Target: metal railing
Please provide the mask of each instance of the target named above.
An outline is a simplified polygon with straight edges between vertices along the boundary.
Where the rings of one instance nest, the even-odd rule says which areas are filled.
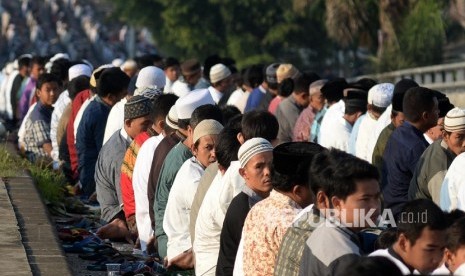
[[[459,62],[461,63],[446,64],[406,69],[384,73],[359,76],[355,79],[359,79],[364,77],[373,78],[381,82],[386,82],[395,83],[404,78],[411,78],[421,85],[433,89],[449,94],[450,93],[465,92],[465,62]]]

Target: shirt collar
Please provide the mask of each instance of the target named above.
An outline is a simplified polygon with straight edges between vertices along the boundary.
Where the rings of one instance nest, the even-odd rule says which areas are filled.
[[[393,257],[403,264],[410,272],[412,274],[413,274],[415,269],[405,263],[403,259],[396,253],[392,246],[388,248],[388,253]]]
[[[267,92],[265,88],[261,85],[259,85],[258,88],[261,92],[265,94]]]
[[[124,139],[130,143],[131,143],[133,139],[128,135],[124,127],[122,129],[121,127],[120,134]]]
[[[257,202],[261,201],[263,198],[256,193],[250,188],[246,185],[244,185],[242,189],[242,193],[243,191],[249,198],[249,206],[250,208],[254,206]]]
[[[302,207],[289,197],[273,189],[270,194],[270,198],[274,199],[275,201],[289,205],[294,208],[297,209],[301,210],[302,208]]]

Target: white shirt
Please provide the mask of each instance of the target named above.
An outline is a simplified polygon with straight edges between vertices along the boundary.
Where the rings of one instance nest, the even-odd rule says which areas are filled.
[[[441,189],[440,196],[440,207],[445,211],[450,211],[456,209],[465,210],[465,153],[462,153],[456,157],[449,168],[444,179]]]
[[[93,101],[96,97],[98,95],[95,95],[85,100],[81,107],[79,109],[77,114],[76,115],[75,120],[73,125],[74,127],[74,143],[76,143],[76,140],[78,128],[83,115],[86,108],[87,108],[91,101]]]
[[[346,121],[342,116],[337,120],[333,121],[330,131],[331,131],[331,135],[326,136],[322,142],[324,143],[321,145],[329,149],[329,148],[333,148],[348,152],[350,136],[352,129],[352,125]]]
[[[191,205],[195,195],[200,179],[204,172],[204,168],[200,164],[194,156],[183,163],[176,176],[169,194],[163,221],[163,228],[168,238],[167,249],[167,255],[168,259],[172,259],[192,247],[190,234],[189,230]]]
[[[428,143],[429,144],[431,145],[434,141],[433,142],[433,138],[432,140],[425,132],[423,135],[425,139]]]
[[[127,102],[127,98],[125,97],[124,97],[111,108],[107,121],[105,129],[104,137],[102,145],[106,145],[105,144],[116,131],[124,127],[124,106]]]
[[[216,89],[212,86],[209,86],[208,89],[210,93],[210,94],[215,102],[217,105],[218,103],[223,96],[223,93],[222,93]]]
[[[225,215],[221,210],[218,195],[220,192],[223,184],[222,181],[223,176],[219,170],[206,194],[199,210],[195,228],[195,237],[193,247],[196,261],[195,272],[196,275],[215,275],[220,246],[220,237]]]
[[[345,108],[345,102],[341,99],[340,101],[334,104],[328,108],[321,122],[320,131],[318,135],[318,143],[323,146],[328,144],[327,140],[334,135],[333,130],[332,131],[333,126],[338,120],[344,116]]]
[[[238,100],[243,96],[245,92],[240,88],[238,88],[232,93],[227,102],[227,105],[235,105]]]
[[[378,119],[375,127],[372,131],[372,133],[369,138],[368,141],[368,152],[371,152],[371,156],[369,153],[367,161],[371,163],[372,163],[372,154],[373,152],[379,137],[384,128],[390,124],[391,122],[392,105],[389,105],[385,111],[383,113]]]
[[[163,91],[165,94],[170,93],[174,92],[172,91],[172,87],[174,83],[175,82],[173,82],[167,77],[165,77],[166,81],[165,82],[164,90]]]
[[[37,103],[37,102],[32,105],[31,105],[26,114],[22,122],[18,131],[18,144],[19,148],[24,147],[25,147],[25,143],[24,139],[26,128],[25,130],[25,125],[29,118],[31,113],[34,109]]]
[[[359,126],[355,148],[355,155],[360,158],[367,161],[372,159],[373,150],[369,150],[368,142],[372,133],[374,128],[376,127],[377,121],[369,112],[363,119]]]
[[[388,258],[391,261],[399,268],[403,275],[411,275],[409,268],[402,262],[390,254],[389,255],[388,249],[379,249],[381,250],[377,250],[370,254],[369,253],[369,257],[379,256]],[[412,273],[415,274],[421,274],[416,270]]]
[[[243,267],[244,263],[243,265],[244,244],[243,246],[245,235],[245,231],[242,232],[242,233],[240,242],[238,248],[234,265],[233,272],[233,276],[241,276],[245,275]]]
[[[51,157],[52,157],[54,161],[59,161],[59,146],[57,140],[57,128],[60,120],[66,107],[71,101],[68,90],[66,90],[62,92],[57,100],[54,105],[54,109],[52,114],[50,128],[50,135],[52,144],[52,148]]]
[[[235,103],[234,105],[239,109],[241,113],[244,113],[244,110],[248,100],[248,96],[249,97],[251,93],[249,92],[245,92]]]
[[[245,185],[245,181],[239,173],[240,166],[240,162],[236,160],[231,162],[229,167],[225,173],[223,177],[221,190],[219,194],[219,201],[221,210],[225,215],[233,198],[240,193]]]
[[[171,87],[171,92],[180,98],[186,95],[190,92],[190,89],[187,83],[184,82],[179,79],[176,82],[175,81]]]
[[[14,115],[13,112],[13,108],[11,104],[11,92],[14,80],[19,73],[19,71],[18,70],[14,70],[7,78],[2,81],[6,81],[6,86],[4,86],[4,95],[2,103],[2,111],[6,113],[8,119],[13,119]],[[17,99],[18,104],[20,100],[21,99]],[[24,119],[23,122],[25,121]]]
[[[147,194],[148,178],[152,163],[154,153],[161,140],[164,138],[162,134],[148,138],[144,143],[143,143],[139,150],[134,167],[132,182],[134,192],[135,204],[135,210],[136,222],[142,251],[146,251],[147,244],[149,240],[153,235],[153,231],[149,213],[149,203]]]

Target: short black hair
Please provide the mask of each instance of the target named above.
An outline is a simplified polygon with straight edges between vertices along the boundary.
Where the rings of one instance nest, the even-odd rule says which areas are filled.
[[[407,239],[413,244],[414,244],[421,235],[423,230],[428,227],[431,230],[447,230],[447,223],[445,215],[441,209],[432,201],[428,199],[417,199],[406,203],[403,207],[401,212],[399,215],[397,225],[397,235],[404,234]]]
[[[172,106],[174,105],[178,98],[176,95],[172,94],[164,94],[159,96],[154,100],[152,108],[151,117],[154,122],[160,119],[161,118],[164,120],[169,112]]]
[[[289,97],[287,96],[291,95],[294,90],[294,80],[291,78],[287,78],[283,80],[282,81],[282,82],[278,84],[278,90],[277,94],[280,96],[285,97]]]
[[[447,233],[446,248],[452,252],[456,252],[459,248],[465,246],[465,218],[461,218],[455,222],[448,228]]]
[[[164,68],[162,69],[166,69],[173,66],[180,66],[180,64],[179,60],[173,57],[167,57],[164,61]]]
[[[25,67],[29,67],[31,63],[31,57],[27,56],[23,56],[18,59],[18,68],[21,68],[25,66]]]
[[[434,106],[434,99],[436,96],[433,90],[423,87],[414,87],[409,89],[408,89],[404,97],[403,102],[403,112],[407,120],[411,122],[418,122],[421,118],[423,112],[428,112],[432,110]]]
[[[41,56],[35,56],[31,59],[30,64],[31,66],[35,64],[37,64],[43,66],[46,64],[46,58]]]
[[[312,145],[304,150],[310,156],[305,158],[301,158],[298,163],[295,164],[295,168],[292,174],[285,174],[278,172],[275,166],[276,158],[273,162],[272,173],[272,177],[271,177],[273,188],[280,191],[287,192],[291,191],[294,186],[298,185],[305,186],[309,187],[309,174],[307,173],[311,163],[314,156],[327,149],[315,143],[301,142],[297,143],[306,143]],[[293,164],[293,162],[287,164]]]
[[[402,271],[398,268],[396,264],[386,257],[380,256],[369,256],[363,257],[357,258],[354,262],[350,264],[350,268],[346,271],[345,275],[350,276],[381,276],[402,275]]]
[[[242,119],[243,115],[242,114],[238,114],[233,117],[227,122],[226,122],[224,126],[225,128],[227,127],[232,128],[237,131],[237,133],[241,132],[242,130]]]
[[[68,73],[69,69],[72,65],[70,61],[69,60],[64,58],[60,58],[60,59],[54,61],[52,64],[50,71],[50,73],[57,75],[63,83],[67,82],[68,80]]]
[[[344,200],[356,191],[356,181],[360,180],[371,179],[379,180],[379,173],[377,168],[366,161],[358,158],[348,153],[335,149],[331,149],[329,150],[323,151],[315,156],[312,161],[310,169],[310,186],[313,192],[322,189],[329,198],[336,196],[341,199]]]
[[[397,228],[393,227],[391,227],[382,231],[379,235],[374,244],[375,250],[382,249],[386,249],[390,247],[396,242],[397,238]]]
[[[445,212],[445,216],[447,223],[448,226],[450,226],[458,220],[465,217],[465,212],[461,210],[457,209],[455,209],[449,212]]]
[[[201,121],[208,119],[212,119],[217,121],[222,124],[223,124],[223,116],[220,109],[217,105],[207,104],[206,105],[202,105],[196,108],[193,112],[191,117],[189,121],[189,124],[193,130]]]
[[[298,94],[300,94],[304,93],[309,94],[309,88],[311,83],[317,80],[316,78],[317,76],[316,74],[309,72],[304,72],[297,77],[294,82],[294,92]]]
[[[244,70],[243,79],[244,84],[245,84],[253,88],[259,87],[258,86],[262,83],[263,83],[264,78],[263,65],[253,65]]]
[[[222,113],[223,117],[223,121],[225,125],[228,124],[228,123],[231,119],[239,114],[241,114],[240,110],[235,106],[231,105],[226,105],[224,106],[220,106],[220,109]]]
[[[76,95],[80,92],[84,90],[89,89],[90,85],[89,80],[90,82],[90,78],[86,76],[82,75],[71,80],[68,85],[68,89],[69,97],[72,99],[74,99]]]
[[[60,86],[61,86],[61,82],[59,78],[56,75],[48,73],[43,73],[45,74],[40,75],[37,81],[36,88],[39,89],[46,83],[55,82]]]
[[[242,134],[245,141],[255,137],[263,138],[271,142],[276,139],[279,129],[279,123],[274,115],[267,111],[262,111],[254,110],[245,113],[242,118]]]
[[[368,92],[371,88],[377,84],[377,81],[373,80],[375,79],[366,78],[362,78],[354,82],[349,84],[350,87],[360,89]]]
[[[218,136],[217,142],[215,149],[215,153],[217,160],[220,165],[226,169],[230,166],[231,161],[238,160],[238,152],[241,145],[237,138],[238,130],[231,127],[224,127]]]
[[[104,70],[101,74],[98,80],[97,88],[97,92],[100,97],[105,97],[111,94],[116,95],[124,90],[128,88],[129,83],[130,79],[121,69],[116,67],[112,67]]]

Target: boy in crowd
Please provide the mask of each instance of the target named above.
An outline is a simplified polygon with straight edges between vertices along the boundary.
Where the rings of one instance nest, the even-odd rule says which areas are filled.
[[[367,162],[344,152],[334,149],[324,151],[315,157],[311,166],[318,168],[316,178],[322,186],[331,186],[333,190],[332,195],[329,199],[329,203],[333,210],[333,214],[325,213],[326,221],[317,228],[306,242],[300,267],[299,275],[343,275],[349,265],[363,254],[362,243],[358,235],[360,231],[370,226],[369,222],[374,223],[378,217],[380,206],[380,188],[378,183],[379,175],[378,170]],[[361,221],[360,216],[363,212],[366,217]]]
[[[392,247],[375,251],[369,256],[383,256],[388,258],[395,263],[404,275],[417,274],[418,272],[422,274],[429,274],[437,269],[443,259],[444,249],[446,242],[446,234],[447,224],[445,216],[441,209],[430,200],[424,199],[417,199],[409,202],[405,204],[399,217],[397,227],[397,239]]]
[[[38,97],[38,101],[25,124],[25,145],[26,155],[29,161],[34,162],[38,161],[40,159],[50,159],[51,157],[52,147],[50,133],[51,116],[53,111],[53,105],[57,99],[61,91],[61,84],[58,78],[51,74],[45,74],[40,76],[37,83],[36,92],[36,96]]]

